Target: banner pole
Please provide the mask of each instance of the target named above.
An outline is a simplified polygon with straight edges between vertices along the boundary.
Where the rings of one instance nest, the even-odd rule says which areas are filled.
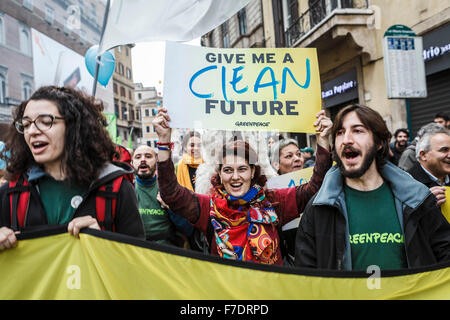
[[[99,72],[101,55],[99,54],[98,53],[96,60],[96,68],[95,72],[94,81],[92,92],[92,96],[95,97],[97,85],[98,75]],[[109,13],[110,5],[110,0],[107,0],[105,11],[102,28],[100,41],[99,45],[102,43],[104,31],[105,31],[106,26]]]

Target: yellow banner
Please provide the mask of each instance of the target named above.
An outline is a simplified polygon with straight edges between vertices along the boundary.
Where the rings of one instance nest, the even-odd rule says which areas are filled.
[[[443,214],[449,223],[450,223],[450,187],[446,187],[445,195],[446,199],[446,200],[442,206],[441,205],[441,210]]]
[[[58,234],[27,240],[20,240],[18,247],[0,252],[0,299],[110,299],[223,300],[338,299],[450,299],[450,263],[425,269],[388,273],[380,277],[375,269],[368,272],[345,272],[309,270],[257,265],[252,263],[238,263],[193,253],[187,250],[154,245],[128,237],[105,232],[89,230],[77,239],[65,232]]]
[[[321,85],[316,48],[281,48],[227,49],[192,46],[168,42],[166,46],[164,90],[164,105],[169,111],[173,127],[178,128],[241,130],[259,130],[315,133],[315,115],[321,110]]]

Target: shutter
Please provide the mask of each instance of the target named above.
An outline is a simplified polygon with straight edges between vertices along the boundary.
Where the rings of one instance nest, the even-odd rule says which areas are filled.
[[[450,70],[448,69],[437,73],[427,76],[427,93],[428,97],[423,99],[409,99],[409,114],[411,126],[412,137],[416,136],[418,130],[424,125],[433,121],[436,113],[443,112],[450,116]]]

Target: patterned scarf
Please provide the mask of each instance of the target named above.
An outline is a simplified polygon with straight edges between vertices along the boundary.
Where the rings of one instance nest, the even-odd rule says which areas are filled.
[[[210,217],[215,233],[215,237],[219,256],[230,259],[245,261],[252,261],[261,263],[272,264],[277,260],[277,254],[278,246],[277,239],[273,239],[274,232],[273,231],[278,223],[278,218],[276,213],[270,202],[266,199],[264,191],[260,186],[254,185],[244,196],[237,198],[232,196],[224,190],[220,190],[211,198],[210,211]],[[267,232],[272,229],[272,238]],[[233,209],[230,207],[238,207],[238,209]]]

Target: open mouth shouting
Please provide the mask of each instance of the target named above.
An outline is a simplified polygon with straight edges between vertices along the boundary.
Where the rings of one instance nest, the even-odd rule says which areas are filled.
[[[34,155],[38,155],[42,153],[46,150],[49,143],[44,141],[33,141],[31,144],[31,150]]]
[[[151,173],[151,170],[149,166],[144,163],[142,164],[140,164],[138,168],[138,173],[143,174],[147,174]]]
[[[361,155],[361,151],[354,148],[355,147],[349,146],[345,146],[341,154],[341,159],[348,165],[354,165],[358,162]]]

